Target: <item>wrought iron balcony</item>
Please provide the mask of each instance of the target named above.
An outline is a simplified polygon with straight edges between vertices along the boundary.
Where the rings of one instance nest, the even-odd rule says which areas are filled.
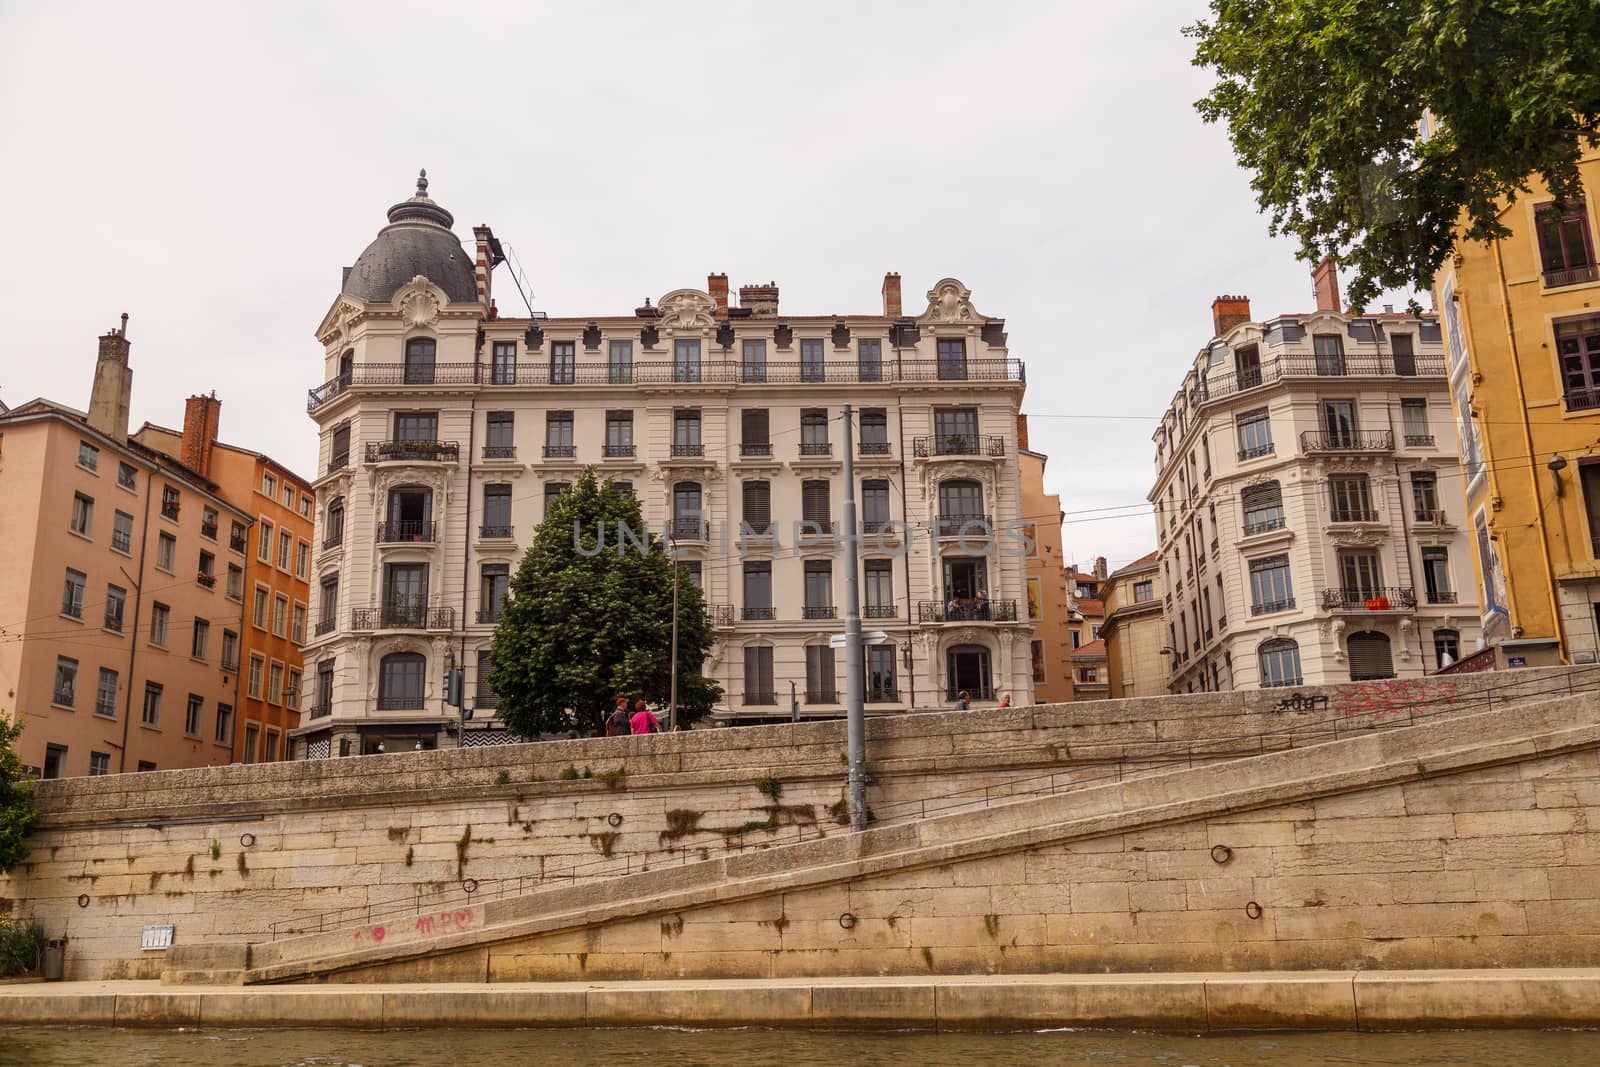
[[[229,546],[230,550],[242,554],[247,551],[247,537],[242,532],[236,536],[230,533],[230,539]]]
[[[741,702],[744,706],[771,706],[777,703],[775,694],[770,691],[747,692],[742,695]]]
[[[1425,595],[1426,602],[1430,604],[1458,604],[1458,595],[1454,590],[1426,590]]]
[[[1235,373],[1212,373],[1189,393],[1191,402],[1196,405],[1246,392],[1287,379],[1335,377],[1421,377],[1442,378],[1446,376],[1445,360],[1441,354],[1418,354],[1410,357],[1386,355],[1318,355],[1314,353],[1285,353],[1263,362],[1259,367],[1246,367]]]
[[[930,435],[913,438],[913,455],[918,458],[926,458],[930,456],[974,456],[1001,457],[1006,454],[1004,437],[997,435],[975,434],[949,434],[941,436]]]
[[[509,539],[514,535],[513,527],[509,525],[496,525],[482,524],[479,530],[480,537],[484,539]]]
[[[798,528],[798,537],[802,540],[812,540],[837,536],[837,522],[833,520],[802,519]]]
[[[218,533],[218,526],[214,523],[207,523],[203,522],[200,529],[201,535],[207,539],[216,541]]]
[[[484,445],[482,451],[483,459],[514,459],[516,455],[516,447],[512,445]]]
[[[890,443],[886,441],[877,442],[861,441],[859,447],[860,454],[864,456],[887,456],[891,454],[891,448]]]
[[[314,635],[321,636],[333,631],[336,623],[336,619],[332,617],[327,617],[318,620],[314,627]]]
[[[331,704],[327,703],[318,703],[311,706],[308,710],[308,716],[312,719],[326,717],[331,714]]]
[[[943,603],[936,601],[918,601],[918,621],[924,623],[957,622],[1012,622],[1018,620],[1016,600],[1000,600],[996,601],[952,601]]]
[[[1600,265],[1588,264],[1582,266],[1553,270],[1546,270],[1543,275],[1544,287],[1548,289],[1588,283],[1600,280]]]
[[[769,457],[772,453],[772,447],[770,442],[747,442],[740,445],[740,455],[744,457]]]
[[[475,616],[476,622],[480,624],[497,624],[501,617],[504,609],[500,607],[493,607],[491,608],[481,608],[476,611]]]
[[[631,442],[628,443],[607,443],[602,446],[602,458],[627,458],[635,456],[635,445]]]
[[[745,606],[742,610],[741,616],[745,620],[750,621],[775,619],[775,610],[772,606],[760,607]]]
[[[381,628],[434,629],[450,630],[454,628],[456,610],[452,607],[429,607],[421,597],[395,597],[378,607],[352,609],[351,630],[365,631]]]
[[[1445,510],[1438,508],[1417,508],[1414,512],[1414,518],[1417,523],[1423,525],[1444,525],[1448,522]]]
[[[548,459],[566,459],[575,458],[576,450],[574,444],[545,444],[543,448],[543,456]]]
[[[1565,406],[1568,411],[1588,410],[1600,408],[1600,389],[1569,389],[1565,395]]]
[[[863,609],[863,617],[873,619],[891,619],[898,618],[898,609],[896,605],[890,604],[868,604]]]
[[[344,532],[342,525],[339,527],[328,531],[325,536],[322,546],[324,550],[335,548],[343,544]]]
[[[1414,434],[1408,433],[1403,435],[1403,441],[1406,447],[1433,447],[1435,444],[1435,437],[1431,434]]]
[[[994,532],[990,516],[979,514],[969,515],[942,515],[932,520],[936,537],[957,537],[964,536],[978,538],[987,538]]]
[[[378,543],[400,543],[405,542],[430,543],[435,540],[435,525],[432,521],[410,520],[398,520],[387,522],[377,524],[376,539]]]
[[[1392,430],[1351,430],[1347,431],[1303,431],[1300,438],[1302,452],[1309,454],[1326,453],[1376,453],[1394,451],[1394,436]]]
[[[1244,527],[1244,536],[1250,536],[1270,532],[1285,528],[1286,524],[1286,519],[1282,515],[1253,522],[1247,522]]]
[[[668,526],[668,535],[672,540],[681,541],[703,542],[709,540],[709,523],[702,519],[696,518],[672,518]]]
[[[802,441],[799,446],[799,454],[803,456],[824,456],[831,455],[831,443],[826,441],[819,442],[813,441]]]
[[[700,457],[704,455],[704,445],[700,442],[675,441],[671,445],[671,455],[677,457]]]
[[[1281,600],[1257,602],[1251,605],[1251,616],[1257,616],[1292,610],[1296,607],[1296,602],[1292,596]]]
[[[836,617],[836,608],[832,605],[808,605],[803,608],[802,617],[809,620],[814,619],[831,619]]]
[[[419,694],[407,694],[403,695],[380,695],[377,699],[377,709],[381,711],[394,710],[422,710],[426,706],[424,697]]]
[[[394,440],[393,441],[369,442],[366,447],[366,463],[397,461],[426,462],[459,462],[459,443],[454,441]]]
[[[1416,606],[1416,599],[1412,587],[1377,587],[1373,588],[1332,588],[1323,590],[1322,604],[1323,610],[1359,612],[1384,612],[1413,610]]]
[[[836,689],[819,689],[815,690],[808,688],[805,695],[805,701],[808,705],[815,704],[839,704],[839,697]]]
[[[732,626],[735,619],[735,611],[733,605],[727,604],[704,604],[704,611],[707,618],[713,626]]]
[[[1379,521],[1376,509],[1356,507],[1335,507],[1330,514],[1330,522],[1360,522],[1371,523]]]

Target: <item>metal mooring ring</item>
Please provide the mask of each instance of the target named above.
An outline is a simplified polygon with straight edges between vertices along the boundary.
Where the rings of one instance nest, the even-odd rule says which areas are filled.
[[[839,918],[839,925],[846,930],[853,929],[857,924],[857,918],[853,913],[845,912]]]
[[[613,812],[608,815],[607,820],[608,824],[613,827],[620,826],[624,820],[622,815],[617,812]]]
[[[90,898],[88,894],[80,894],[77,900],[78,906],[81,908],[87,908],[90,903]]]
[[[1214,862],[1221,864],[1225,864],[1231,859],[1233,852],[1229,846],[1219,844],[1212,847],[1210,851],[1210,855]]]
[[[473,878],[468,878],[463,880],[462,884],[463,890],[469,896],[476,892],[479,887],[478,881]]]
[[[256,838],[254,834],[248,832],[241,835],[239,839],[241,846],[248,848],[253,846],[256,842]]]
[[[1256,901],[1249,901],[1245,907],[1245,912],[1248,918],[1255,920],[1260,919],[1263,913],[1261,906]]]

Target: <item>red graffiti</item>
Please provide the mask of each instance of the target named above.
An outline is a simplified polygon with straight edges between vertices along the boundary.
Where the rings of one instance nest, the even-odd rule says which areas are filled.
[[[1336,709],[1346,717],[1370,716],[1373,723],[1385,722],[1411,714],[1420,716],[1454,707],[1456,695],[1456,683],[1452,681],[1426,681],[1419,679],[1404,679],[1339,687],[1334,700]]]
[[[385,939],[386,933],[385,927],[378,926],[372,929],[372,938],[375,943],[380,943]]]
[[[416,932],[424,936],[431,936],[434,932],[434,920],[432,916],[420,916],[416,921]]]

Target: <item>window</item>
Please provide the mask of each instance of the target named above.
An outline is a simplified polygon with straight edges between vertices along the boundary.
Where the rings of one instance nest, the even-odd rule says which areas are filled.
[[[133,515],[115,510],[112,535],[112,547],[115,551],[126,554],[131,552],[131,535],[134,521]]]
[[[1456,598],[1450,578],[1449,559],[1448,549],[1444,547],[1424,547],[1422,551],[1422,564],[1426,597],[1429,604],[1454,603]]]
[[[607,411],[606,416],[606,435],[603,455],[607,457],[629,457],[634,455],[633,416],[632,411]]]
[[[205,660],[208,654],[209,634],[209,621],[205,619],[196,617],[194,621],[191,637],[191,657],[200,660]]]
[[[293,536],[289,531],[285,530],[279,532],[278,563],[278,568],[285,571],[289,571],[293,545]]]
[[[269,473],[263,473],[261,493],[268,498],[274,497],[277,483],[275,476]]]
[[[69,708],[74,707],[77,675],[79,666],[77,659],[61,656],[57,657],[52,700],[53,704]]]
[[[896,681],[896,647],[891,644],[880,644],[867,647],[867,667],[868,673],[865,699],[869,702],[890,702],[899,700]]]
[[[773,533],[771,514],[771,499],[770,482],[763,480],[748,480],[742,483],[742,520],[741,535],[766,536]]]
[[[271,557],[271,548],[274,528],[271,522],[261,521],[258,525],[258,560],[263,563],[270,563]]]
[[[1042,578],[1035,576],[1031,576],[1026,579],[1027,603],[1027,618],[1031,621],[1042,620]]]
[[[307,580],[309,575],[309,561],[310,545],[304,541],[297,541],[296,548],[295,575],[302,581]]]
[[[1313,345],[1316,363],[1316,374],[1326,376],[1343,376],[1346,372],[1342,336],[1335,334],[1318,334],[1313,336]]]
[[[703,453],[701,438],[701,417],[698,409],[682,409],[674,411],[674,431],[672,447],[672,454],[682,456],[697,456]]]
[[[349,461],[351,430],[350,425],[347,423],[335,428],[331,436],[329,470],[333,471],[348,467]]]
[[[828,437],[829,418],[826,409],[804,409],[801,413],[801,422],[800,455],[826,455],[830,453],[831,447]]]
[[[263,692],[263,684],[266,664],[264,658],[258,655],[253,654],[250,658],[247,677],[247,694],[254,699],[261,699]]]
[[[1350,448],[1356,446],[1358,439],[1358,423],[1356,405],[1353,400],[1327,400],[1322,403],[1321,419],[1324,432],[1324,448]]]
[[[219,512],[215,508],[207,506],[203,508],[200,532],[202,536],[213,541],[217,540],[219,520]]]
[[[226,593],[227,598],[235,601],[242,600],[243,570],[240,566],[230,563],[227,570]]]
[[[1252,614],[1259,615],[1291,609],[1295,606],[1288,557],[1284,555],[1276,555],[1250,561],[1249,566],[1252,594]]]
[[[610,483],[618,492],[628,496],[633,496],[633,483],[630,481],[621,481],[613,480]]]
[[[1332,522],[1376,521],[1377,516],[1371,501],[1369,477],[1363,473],[1330,476],[1330,492],[1332,503]]]
[[[707,533],[702,524],[703,516],[703,505],[701,485],[693,482],[684,482],[673,485],[673,526],[672,535],[677,538],[704,539]]]
[[[1431,471],[1412,471],[1410,477],[1415,515],[1417,522],[1429,523],[1441,521],[1443,516],[1440,510],[1436,474]]]
[[[393,653],[382,657],[380,668],[378,710],[411,710],[424,708],[424,680],[425,658],[421,653]]]
[[[1424,397],[1401,400],[1403,434],[1405,445],[1412,447],[1425,447],[1432,446],[1434,442],[1428,418],[1427,401]]]
[[[296,645],[304,644],[306,636],[306,620],[307,610],[305,605],[297,602],[292,606],[291,627],[291,638]]]
[[[91,532],[93,507],[93,499],[81,493],[75,493],[74,497],[70,522],[70,528],[72,532],[87,537]]]
[[[209,551],[201,550],[198,555],[197,572],[201,584],[211,587],[215,584],[215,555]]]
[[[164,485],[162,491],[161,514],[164,519],[176,520],[180,513],[180,505],[181,497],[178,489],[169,485]]]
[[[1596,280],[1595,259],[1586,209],[1580,193],[1578,202],[1569,206],[1565,212],[1558,212],[1553,204],[1542,205],[1536,209],[1536,228],[1545,286],[1554,287]]]
[[[431,519],[432,492],[428,488],[413,486],[398,486],[390,489],[387,502],[386,520],[380,535],[386,542],[405,541],[420,542],[431,541],[433,537],[433,527]]]
[[[199,737],[201,730],[204,698],[195,694],[189,694],[186,702],[184,734],[189,737]]]
[[[141,718],[141,724],[148,727],[159,728],[160,722],[160,711],[163,688],[161,684],[147,681],[145,689]]]
[[[561,385],[573,384],[575,376],[575,341],[552,341],[550,360],[550,384]]]
[[[832,598],[832,581],[831,560],[804,560],[804,617],[809,618],[832,618],[835,613]]]
[[[509,578],[509,563],[482,564],[481,569],[479,623],[494,623],[499,621],[507,593]]]
[[[543,516],[548,516],[557,498],[569,487],[569,483],[563,482],[546,482],[543,488],[544,503],[543,508]]]
[[[741,413],[741,456],[769,456],[771,451],[768,409],[744,409]]]
[[[1383,585],[1380,560],[1377,552],[1365,551],[1341,550],[1338,555],[1340,582],[1348,606],[1382,595]]]
[[[633,379],[633,349],[631,341],[615,340],[609,342],[608,359],[609,382],[613,384],[630,384]]]
[[[1040,684],[1046,682],[1046,666],[1044,641],[1034,640],[1030,642],[1030,658],[1033,683]]]
[[[965,338],[938,338],[937,343],[937,377],[942,380],[964,380],[967,375]]]
[[[137,469],[126,462],[119,462],[119,466],[117,478],[117,485],[130,490],[137,490]]]
[[[170,608],[166,605],[159,602],[153,602],[150,622],[149,643],[159,647],[165,648],[167,644],[168,628],[170,613]]]
[[[81,440],[78,455],[78,465],[90,471],[98,471],[99,449],[95,446]]]
[[[289,604],[288,597],[279,595],[274,598],[273,610],[272,633],[276,636],[281,637],[286,636]]]
[[[862,382],[875,382],[882,381],[882,364],[881,339],[863,339],[858,341],[858,380]]]
[[[265,743],[263,761],[268,762],[276,761],[282,758],[281,747],[281,730],[268,726],[265,731]]]
[[[801,355],[800,380],[804,382],[820,382],[826,380],[824,357],[824,340],[808,338],[800,341]]]
[[[868,618],[894,618],[895,614],[892,567],[892,559],[868,559],[863,562],[865,611]]]
[[[55,744],[47,744],[46,753],[42,770],[42,777],[46,779],[57,779],[65,777],[67,754],[68,750],[66,746]]]
[[[975,619],[986,619],[991,616],[987,600],[987,561],[980,557],[947,556],[942,564],[946,613],[952,618]],[[983,603],[978,603],[981,596]]]
[[[1592,555],[1600,560],[1600,463],[1592,462],[1580,463],[1578,473],[1591,540]]]
[[[771,563],[767,561],[746,561],[743,566],[743,591],[744,599],[743,618],[748,619],[774,619],[772,598]]]
[[[1395,676],[1393,665],[1390,639],[1384,634],[1371,631],[1364,631],[1349,635],[1346,645],[1351,681],[1388,679]]]
[[[512,487],[508,484],[490,484],[484,486],[484,510],[483,521],[480,533],[484,538],[506,538],[512,536],[511,504],[512,500]]]
[[[700,560],[687,560],[679,564],[684,570],[689,580],[699,589],[704,590],[703,581],[702,564]]]
[[[1389,335],[1395,374],[1403,376],[1414,376],[1416,372],[1414,341],[1413,335],[1408,333],[1397,333]]]
[[[1281,488],[1278,482],[1274,481],[1244,489],[1241,493],[1241,506],[1244,516],[1244,532],[1246,536],[1277,530],[1285,527],[1285,514],[1282,502]]]
[[[890,522],[890,496],[888,480],[872,479],[861,482],[862,528],[865,533],[875,533],[884,530]]]
[[[978,450],[978,416],[975,408],[936,409],[934,416],[935,453],[940,455],[951,454],[976,454]]]
[[[879,408],[861,409],[860,416],[860,439],[859,450],[862,455],[888,455],[890,451],[886,410]]]
[[[252,622],[255,627],[261,629],[267,629],[267,615],[269,600],[269,592],[266,587],[257,586],[255,591],[252,618]]]
[[[771,646],[747,646],[744,651],[744,683],[743,704],[749,705],[775,704],[773,681],[773,650]]]
[[[171,534],[163,532],[158,535],[158,540],[155,566],[159,569],[170,573],[174,572],[175,562],[176,538]]]
[[[1600,406],[1600,315],[1573,322],[1556,324],[1557,351],[1560,359],[1567,410],[1585,410]],[[1475,433],[1477,423],[1468,420]]]
[[[61,614],[76,619],[83,619],[87,576],[82,572],[68,569],[65,573]]]
[[[1133,602],[1138,603],[1147,602],[1154,599],[1153,588],[1153,580],[1144,580],[1133,584]]]
[[[979,536],[983,536],[985,521],[982,485],[976,481],[968,480],[950,480],[939,483],[938,491],[939,512],[937,526],[939,535],[950,536],[962,534],[968,525],[972,527],[969,532]]]
[[[89,776],[104,776],[109,774],[110,754],[101,752],[91,752],[90,757]]]
[[[405,384],[433,384],[436,356],[436,342],[430,338],[414,338],[407,341],[405,349],[404,380]]]
[[[426,618],[428,575],[428,565],[414,563],[400,564],[385,564],[383,624],[387,626],[419,626]]]
[[[247,551],[247,531],[244,523],[235,521],[231,523],[230,538],[230,550],[242,554]]]
[[[806,700],[808,704],[838,702],[834,649],[827,645],[809,645],[805,647],[806,657]]]
[[[767,378],[767,365],[766,344],[765,340],[745,339],[742,343],[742,382],[765,382]]]
[[[310,711],[313,716],[331,713],[335,661],[330,659],[320,661],[317,665],[317,688],[315,700]],[[480,651],[480,663],[485,652]]]
[[[394,440],[401,442],[434,442],[438,440],[438,413],[430,411],[420,412],[395,412],[394,417]]]
[[[232,631],[224,629],[222,637],[220,664],[223,670],[236,673],[239,663],[239,636]]]
[[[337,615],[337,610],[339,579],[337,575],[332,575],[322,579],[320,587],[319,620],[317,630],[319,634],[332,631]]]
[[[94,712],[98,717],[115,718],[116,712],[115,706],[119,679],[117,670],[103,667],[99,669]]]
[[[253,764],[259,761],[260,728],[258,724],[248,723],[245,729],[243,760],[244,764]]]
[[[1267,408],[1259,408],[1239,414],[1236,418],[1236,425],[1239,447],[1239,457],[1241,461],[1262,456],[1273,454],[1274,446],[1272,438],[1270,417]]]
[[[802,482],[802,520],[812,532],[831,532],[830,482],[826,480],[806,480]]]
[[[231,705],[219,703],[217,707],[216,725],[214,739],[218,744],[230,745],[232,741],[233,719],[233,709]]]
[[[547,411],[546,441],[544,453],[546,457],[557,458],[569,458],[575,455],[575,449],[573,433],[573,415],[571,411]]]
[[[947,650],[946,657],[947,700],[955,701],[963,691],[975,699],[992,699],[994,695],[990,671],[990,654],[988,649],[972,645],[959,645]]]
[[[1295,687],[1303,684],[1301,665],[1297,643],[1289,639],[1274,639],[1262,643],[1258,650],[1260,665],[1261,684],[1262,688],[1277,687]]]
[[[484,458],[514,458],[516,453],[514,442],[514,412],[500,411],[487,413],[486,420],[487,434],[484,449]]]
[[[282,704],[284,673],[284,667],[281,663],[273,662],[269,666],[267,698],[268,702],[274,705]]]
[[[516,367],[517,347],[515,341],[497,341],[493,344],[491,358],[491,384],[501,385],[514,384],[516,379]]]
[[[1453,663],[1460,658],[1460,640],[1458,631],[1450,629],[1440,629],[1433,632],[1433,643],[1436,667],[1441,669]]]
[[[674,342],[674,382],[700,382],[701,345],[699,340],[691,339],[679,339]]]

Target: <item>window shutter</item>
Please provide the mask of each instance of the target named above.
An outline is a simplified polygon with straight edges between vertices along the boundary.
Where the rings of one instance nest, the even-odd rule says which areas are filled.
[[[829,482],[821,480],[808,480],[803,483],[803,519],[812,522],[826,523],[830,521],[830,509]]]
[[[760,533],[768,529],[771,523],[770,490],[770,483],[763,481],[746,481],[743,486],[743,520],[752,532]]]
[[[767,409],[745,409],[742,413],[742,443],[760,445],[769,444],[769,417]]]
[[[1385,635],[1369,631],[1353,634],[1348,638],[1347,648],[1351,679],[1355,681],[1392,678],[1394,674],[1390,641]]]

